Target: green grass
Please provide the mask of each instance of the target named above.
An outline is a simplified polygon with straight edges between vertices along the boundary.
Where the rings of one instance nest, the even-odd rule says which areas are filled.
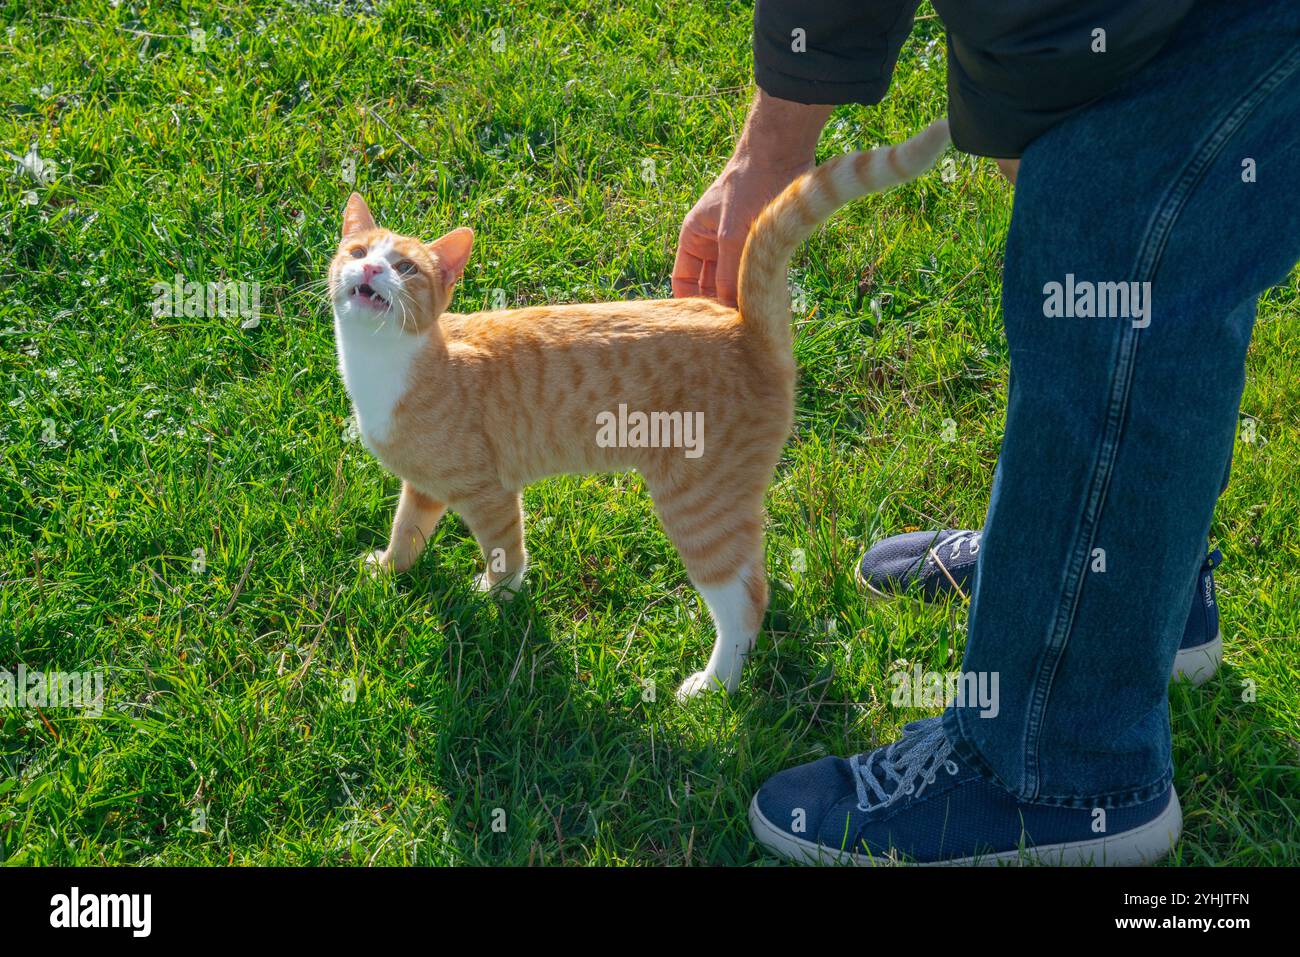
[[[533,570],[529,597],[504,610],[471,589],[479,555],[458,519],[446,520],[415,571],[397,582],[370,582],[357,560],[384,537],[398,486],[344,430],[350,411],[336,371],[328,306],[305,285],[324,276],[346,195],[345,159],[383,223],[430,238],[463,223],[479,234],[458,307],[483,308],[499,288],[515,304],[664,295],[679,221],[729,153],[750,89],[749,6],[723,3],[388,3],[120,4],[8,0],[1,15],[0,146],[21,156],[33,142],[58,171],[47,185],[0,172],[0,448],[0,668],[106,669],[109,701],[103,717],[0,711],[0,860],[15,864],[758,863],[744,810],[759,782],[789,764],[890,740],[915,713],[890,706],[886,676],[898,659],[954,669],[963,647],[965,612],[906,603],[866,607],[850,576],[863,543],[910,526],[980,524],[1000,439],[1008,362],[998,314],[1001,255],[1011,194],[990,163],[957,156],[954,183],[937,173],[845,211],[799,253],[792,277],[809,296],[796,347],[801,371],[797,426],[769,497],[772,612],[740,694],[678,706],[671,690],[706,658],[712,628],[635,475],[549,480],[527,490]],[[1208,687],[1172,692],[1176,774],[1187,822],[1177,864],[1300,864],[1300,573],[1295,463],[1300,456],[1300,298],[1295,277],[1262,305],[1244,402],[1262,441],[1238,445],[1234,480],[1216,513],[1228,662]],[[928,15],[903,53],[891,95],[879,108],[841,108],[822,140],[822,155],[901,138],[945,110],[941,27]],[[150,286],[175,276],[261,283],[262,324],[244,330],[236,318],[154,318]],[[206,53],[185,37],[191,23],[206,29]]]

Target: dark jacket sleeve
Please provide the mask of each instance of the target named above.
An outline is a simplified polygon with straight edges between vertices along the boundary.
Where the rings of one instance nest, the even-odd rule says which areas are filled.
[[[771,97],[807,104],[877,103],[885,95],[901,47],[911,29],[918,0],[756,0],[753,36],[755,75],[758,86]]]

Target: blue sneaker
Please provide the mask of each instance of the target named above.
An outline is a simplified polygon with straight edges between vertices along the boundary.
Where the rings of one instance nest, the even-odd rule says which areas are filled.
[[[869,865],[900,863],[932,865],[1018,864],[1127,865],[1150,864],[1168,855],[1181,835],[1181,808],[1172,786],[1157,798],[1135,807],[1116,809],[1071,808],[1021,802],[962,764],[953,753],[938,717],[910,723],[897,743],[847,759],[829,757],[779,773],[763,784],[750,805],[749,819],[758,843],[780,858],[801,863]]]
[[[1223,658],[1223,644],[1213,571],[1222,561],[1221,550],[1215,549],[1206,558],[1201,568],[1191,610],[1175,660],[1173,671],[1173,680],[1189,680],[1195,687],[1203,684],[1216,674]]]
[[[969,599],[971,581],[976,567],[982,531],[945,529],[939,532],[923,531],[900,534],[879,541],[866,552],[858,564],[856,578],[872,599],[890,599],[906,592],[931,603],[953,595]]]
[[[857,567],[856,578],[871,600],[889,599],[906,593],[931,602],[955,596],[968,600],[980,546],[981,531],[945,529],[939,532],[925,531],[900,534],[879,541],[864,554]],[[1172,680],[1189,680],[1194,685],[1201,685],[1213,677],[1222,661],[1223,648],[1213,571],[1222,562],[1222,553],[1216,549],[1207,556],[1203,564],[1182,640],[1174,663]]]

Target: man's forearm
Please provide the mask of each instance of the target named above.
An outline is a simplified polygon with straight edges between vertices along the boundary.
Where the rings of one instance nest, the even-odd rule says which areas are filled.
[[[744,128],[736,147],[735,158],[776,170],[796,169],[813,162],[816,146],[822,130],[834,109],[833,105],[803,104],[771,97],[760,89],[751,104]]]

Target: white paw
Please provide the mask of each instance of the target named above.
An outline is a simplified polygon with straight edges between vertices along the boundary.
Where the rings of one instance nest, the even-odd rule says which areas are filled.
[[[687,701],[699,694],[711,691],[725,690],[714,675],[701,671],[691,675],[681,684],[676,693],[677,699],[682,702]]]
[[[373,578],[379,578],[393,573],[393,566],[386,558],[384,550],[375,550],[365,556],[363,562],[363,569]]]
[[[490,581],[486,572],[479,574],[475,581],[475,586],[480,592],[489,593],[495,598],[504,601],[512,601],[522,591],[524,578],[524,574],[521,570],[494,583]]]

